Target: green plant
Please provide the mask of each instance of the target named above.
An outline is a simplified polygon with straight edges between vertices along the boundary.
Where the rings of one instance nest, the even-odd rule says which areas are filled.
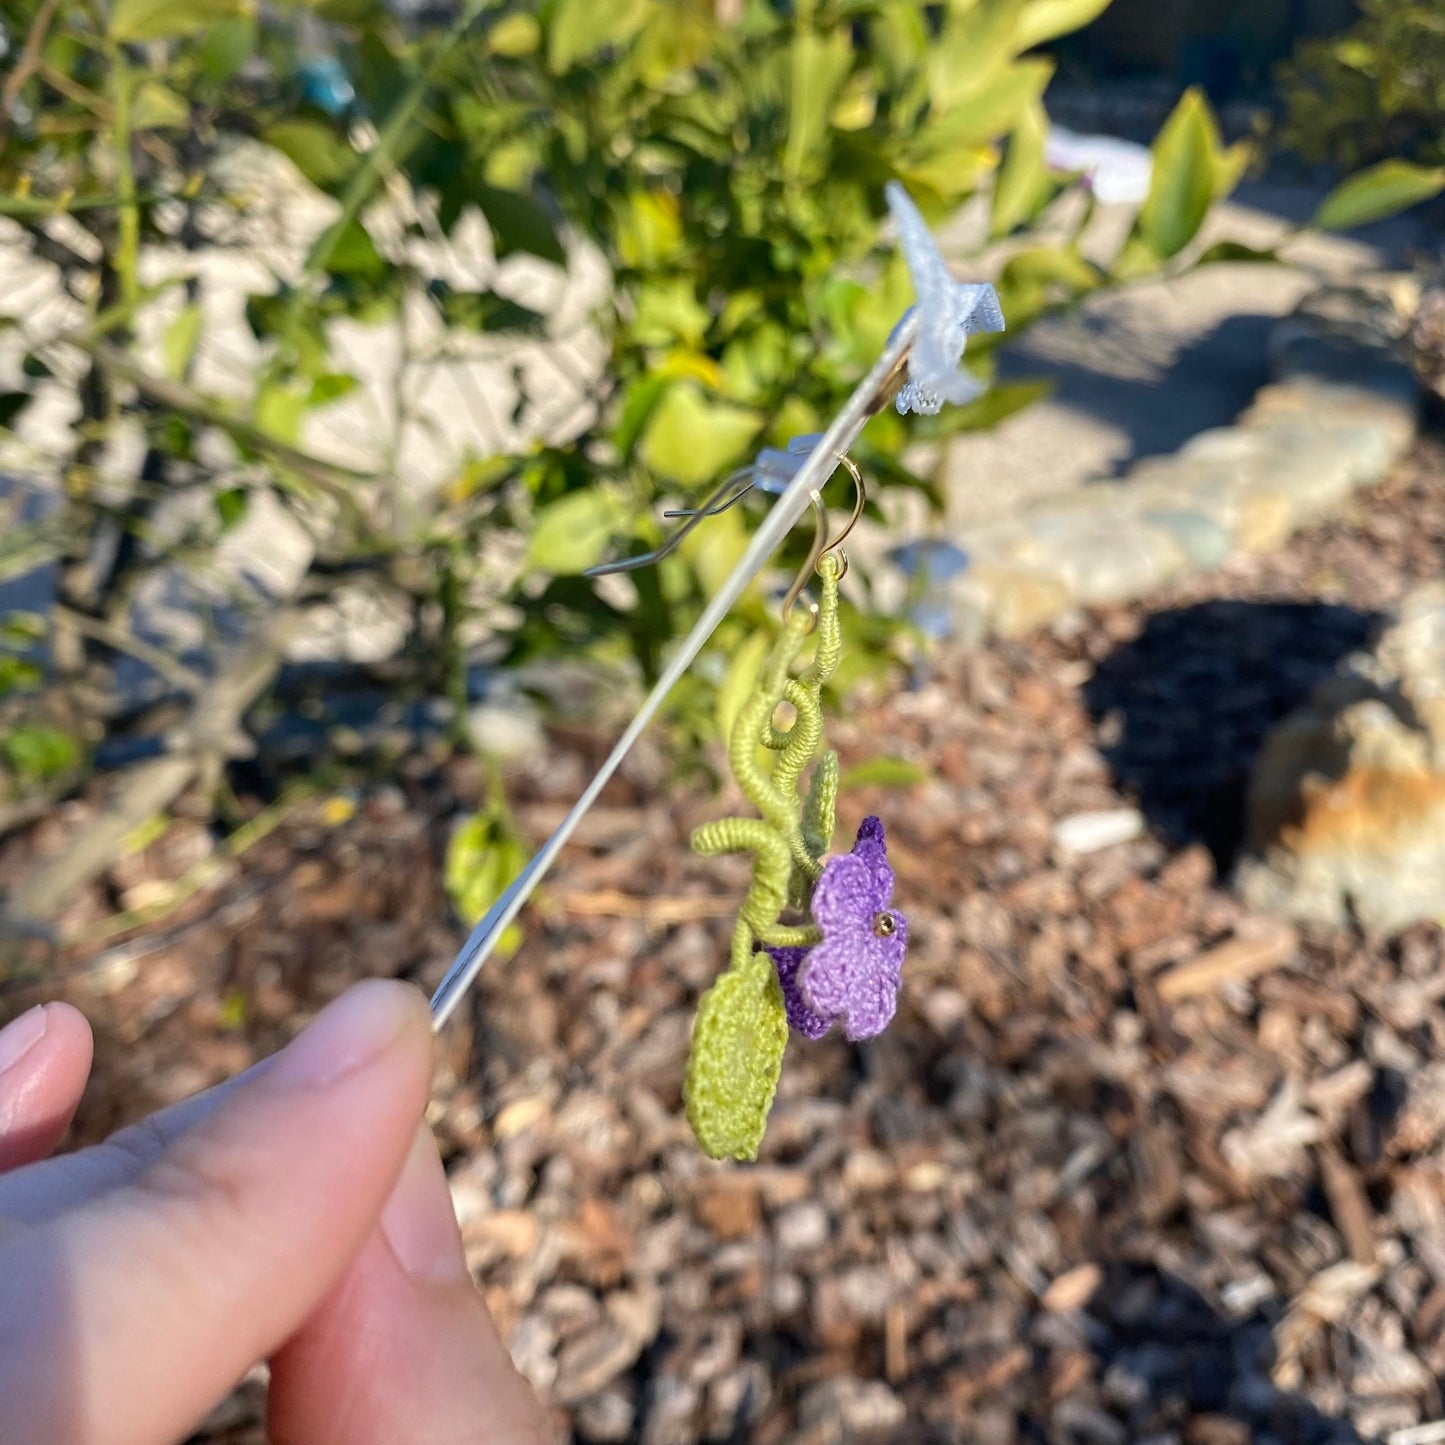
[[[656,541],[658,498],[706,485],[758,446],[816,428],[873,358],[910,298],[904,265],[879,246],[884,182],[899,177],[934,219],[987,190],[990,240],[1007,252],[996,281],[1010,330],[969,350],[980,376],[1031,321],[1106,286],[1195,264],[1199,226],[1239,175],[1244,152],[1223,146],[1203,98],[1187,94],[1157,141],[1154,188],[1122,250],[1103,265],[1081,254],[1091,208],[1075,179],[1048,171],[1042,94],[1053,67],[1035,48],[1100,13],[1107,0],[813,0],[788,8],[751,0],[727,17],[710,0],[467,2],[448,30],[409,29],[375,0],[326,0],[255,9],[239,0],[11,0],[3,17],[15,60],[0,90],[0,212],[54,282],[60,304],[3,321],[0,462],[57,479],[59,508],[0,539],[0,577],[56,560],[60,599],[47,618],[45,686],[11,689],[0,728],[58,728],[74,743],[66,765],[54,747],[1,748],[0,824],[24,817],[82,777],[87,758],[137,736],[164,751],[127,770],[111,812],[20,901],[42,912],[100,866],[133,827],[251,746],[243,722],[318,605],[359,586],[400,611],[406,641],[383,677],[391,693],[447,700],[453,739],[464,743],[477,667],[581,655],[647,676],[745,543],[742,508],[709,523],[659,569],[597,584],[577,574],[606,550]],[[570,433],[511,449],[499,439],[421,490],[410,479],[414,395],[436,353],[475,335],[510,344],[540,332],[543,319],[466,266],[480,217],[495,253],[559,265],[579,246],[601,253],[612,282],[593,320],[605,348]],[[288,210],[325,209],[302,255],[256,280],[246,303],[247,360],[221,377],[216,352],[229,321],[214,282],[218,254],[253,267],[282,183]],[[283,512],[305,541],[291,575],[270,589],[239,584],[215,564],[238,528]],[[674,701],[683,734],[713,737],[714,695],[746,635],[769,617],[762,595],[745,600]],[[212,636],[193,658],[135,633],[136,604],[162,579],[180,578]],[[876,485],[938,489],[902,464],[900,419],[880,414],[857,452]],[[851,649],[840,687],[896,651],[899,626],[870,616],[863,604],[839,609]],[[318,423],[361,405],[390,421],[369,454],[343,461],[317,443]],[[1040,393],[1015,383],[925,422],[915,436],[990,426]],[[360,330],[397,356],[386,383],[362,385],[337,338]],[[70,407],[75,423],[58,442],[29,428],[39,400]],[[149,668],[157,685],[140,705],[113,684],[121,659]]]
[[[1279,136],[1282,144],[1308,160],[1329,162],[1348,169],[1395,156],[1433,165],[1445,164],[1445,11],[1433,0],[1362,0],[1360,20],[1341,36],[1304,43],[1279,72],[1286,112]]]
[[[504,803],[500,779],[493,777],[492,796],[487,806],[460,822],[449,840],[444,867],[444,883],[459,917],[470,926],[479,921],[514,876],[520,871],[527,859],[527,849]],[[504,936],[498,949],[503,958],[514,951],[520,939],[520,931],[514,925]]]
[[[520,12],[508,18],[505,46],[458,55],[467,82],[438,102],[437,150],[414,157],[417,176],[437,189],[443,223],[499,189],[545,195],[606,258],[616,290],[600,321],[608,346],[591,421],[573,446],[512,461],[534,510],[528,560],[554,575],[535,598],[548,626],[522,624],[511,655],[624,642],[646,677],[742,549],[747,533],[740,513],[717,520],[654,573],[636,574],[624,588],[598,590],[569,576],[607,552],[655,545],[659,496],[694,493],[763,446],[818,428],[875,356],[911,296],[902,258],[879,249],[884,182],[899,177],[934,220],[950,214],[979,190],[990,191],[989,241],[1009,250],[998,284],[1013,341],[1038,317],[1105,286],[1187,263],[1182,255],[1212,203],[1228,192],[1243,165],[1243,150],[1224,148],[1202,98],[1191,92],[1161,144],[1161,187],[1127,250],[1112,267],[1086,261],[1079,247],[1092,207],[1053,204],[1079,188],[1045,164],[1043,95],[1053,64],[1034,48],[1102,11],[1100,0],[993,0],[933,8],[910,0],[820,0],[792,8],[751,2],[726,23],[706,0],[608,7],[558,0],[532,23]],[[712,736],[711,691],[727,660],[766,614],[761,596],[742,606],[674,703],[674,719],[698,736]],[[874,421],[857,455],[877,485],[910,486],[939,502],[938,481],[902,465],[902,422],[889,413]],[[994,424],[1041,394],[1026,382],[1001,387],[913,433],[931,439]],[[876,629],[845,606],[855,675],[897,650],[899,628]],[[503,484],[483,527],[514,515]],[[983,379],[994,370],[990,345],[969,353]]]

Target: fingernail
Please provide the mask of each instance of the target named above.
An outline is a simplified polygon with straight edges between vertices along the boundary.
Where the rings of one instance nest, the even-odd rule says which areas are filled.
[[[319,1086],[330,1084],[370,1063],[385,1051],[415,1022],[417,1011],[425,1006],[415,991],[402,983],[374,980],[357,985],[327,1007],[277,1056],[274,1067],[268,1072],[271,1079],[286,1085]]]
[[[416,1134],[404,1169],[381,1215],[382,1231],[408,1277],[421,1282],[458,1282],[471,1279],[444,1169],[429,1129],[423,1124]]]
[[[45,1035],[48,1026],[44,1005],[37,1005],[18,1017],[0,1031],[0,1075],[4,1073],[19,1062]]]

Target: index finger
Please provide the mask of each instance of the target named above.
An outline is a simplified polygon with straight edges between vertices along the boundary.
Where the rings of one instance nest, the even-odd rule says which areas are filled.
[[[103,1143],[0,1176],[0,1217],[20,1222],[37,1222],[135,1181],[189,1131],[223,1104],[234,1092],[272,1067],[273,1057],[262,1060],[243,1073],[177,1103],[117,1132]]]

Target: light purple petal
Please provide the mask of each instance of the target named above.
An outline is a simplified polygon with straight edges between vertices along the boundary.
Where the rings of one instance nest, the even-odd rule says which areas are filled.
[[[879,905],[876,900],[876,882],[873,870],[864,859],[851,853],[830,857],[814,889],[811,906],[812,918],[826,937],[869,927]]]
[[[800,966],[810,950],[805,947],[780,947],[766,949],[775,964],[783,995],[787,1017],[790,1027],[807,1038],[817,1040],[825,1036],[835,1020],[832,1016],[825,1016],[812,1009],[803,997],[797,983],[797,976]]]
[[[852,853],[867,865],[872,881],[868,907],[874,914],[888,907],[891,901],[894,884],[894,874],[887,861],[886,840],[883,824],[877,816],[869,816],[860,824]]]
[[[854,1041],[876,1036],[893,1018],[907,938],[906,920],[894,913],[895,931],[882,939],[873,932],[871,918],[867,929],[852,929],[839,936],[827,937],[807,955],[798,973],[797,984],[804,1003],[820,1016],[843,1019],[847,1038]]]
[[[885,827],[877,816],[869,816],[860,824],[852,852],[829,858],[813,891],[811,913],[824,938],[810,949],[797,947],[767,949],[778,973],[790,1027],[814,1040],[823,1037],[835,1022],[842,1021],[849,1040],[870,1038],[881,1032],[894,1015],[907,943],[907,923],[903,914],[890,908],[894,878],[887,860]]]

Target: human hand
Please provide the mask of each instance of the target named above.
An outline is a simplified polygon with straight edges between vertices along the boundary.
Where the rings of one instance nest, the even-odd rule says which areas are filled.
[[[91,1033],[80,1013],[61,1003],[30,1011],[0,1031],[0,1172],[0,1235],[0,1443],[15,1445],[163,1445],[180,1438],[260,1359],[270,1360],[269,1429],[273,1445],[402,1445],[443,1440],[465,1445],[543,1445],[552,1438],[539,1403],[514,1369],[470,1277],[436,1146],[421,1119],[431,1085],[431,1025],[422,997],[405,984],[362,983],[322,1012],[292,1044],[237,1079],[153,1116],[95,1147],[45,1162],[74,1114],[91,1062]]]

